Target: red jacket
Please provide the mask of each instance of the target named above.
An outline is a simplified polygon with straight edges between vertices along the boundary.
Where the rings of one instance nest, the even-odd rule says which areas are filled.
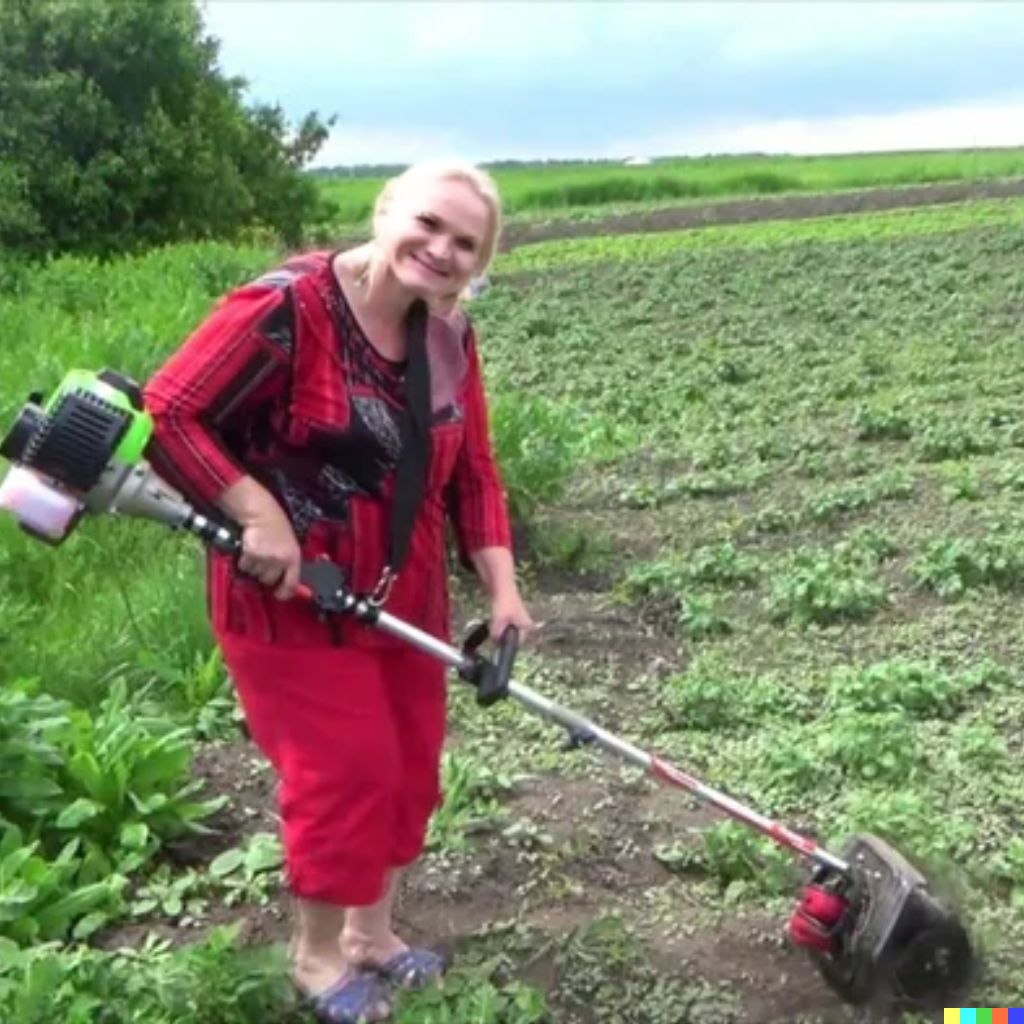
[[[364,336],[334,277],[328,252],[317,252],[296,258],[228,295],[144,388],[145,404],[155,420],[155,441],[149,454],[156,470],[203,508],[213,511],[220,492],[249,473],[275,494],[292,521],[306,560],[325,554],[343,566],[356,593],[368,593],[379,579],[388,551],[394,468],[399,448],[396,414],[403,406],[401,367],[383,358]],[[483,546],[511,546],[506,500],[490,444],[487,411],[473,329],[462,313],[445,318],[431,315],[426,339],[432,389],[432,458],[406,561],[384,609],[436,635],[448,636],[449,614],[444,527],[449,512],[463,558]],[[269,590],[236,569],[233,559],[211,552],[208,564],[208,590],[213,628],[289,645],[316,646],[345,642],[369,647],[397,642],[352,622],[320,622],[305,601],[278,602]]]

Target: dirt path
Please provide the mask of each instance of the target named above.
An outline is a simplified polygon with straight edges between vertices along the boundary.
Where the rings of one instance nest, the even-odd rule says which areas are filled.
[[[590,221],[553,220],[534,224],[508,224],[503,232],[502,251],[545,240],[612,234],[666,231],[767,220],[798,219],[944,204],[976,199],[1011,198],[1024,196],[1024,178],[983,182],[963,182],[866,189],[838,193],[733,199],[610,216]]]

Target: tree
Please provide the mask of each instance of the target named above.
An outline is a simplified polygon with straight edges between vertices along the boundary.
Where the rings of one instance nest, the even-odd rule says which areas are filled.
[[[300,172],[324,142],[330,123],[310,112],[293,132],[279,106],[244,104],[245,80],[226,77],[217,66],[218,42],[205,35],[195,0],[1,0],[0,19],[0,247],[33,253],[68,251],[108,254],[177,240],[208,237],[233,238],[245,227],[265,226],[277,231],[288,245],[298,244],[304,225],[327,214],[315,184]]]

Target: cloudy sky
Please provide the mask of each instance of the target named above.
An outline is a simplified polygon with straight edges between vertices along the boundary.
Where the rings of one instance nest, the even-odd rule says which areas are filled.
[[[474,0],[363,3],[343,0],[205,0],[206,30],[221,41],[221,67],[248,79],[253,99],[280,103],[293,119],[311,110],[339,116],[331,138],[317,158],[317,165],[404,162],[432,155],[459,155],[473,160],[629,156],[761,151],[798,153],[1024,144],[1024,3],[993,1],[975,3],[705,3],[596,0],[589,2]]]

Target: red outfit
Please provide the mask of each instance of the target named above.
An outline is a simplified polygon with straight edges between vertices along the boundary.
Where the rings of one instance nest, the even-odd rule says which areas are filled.
[[[304,560],[326,555],[344,568],[356,593],[372,591],[386,562],[402,397],[402,367],[383,358],[362,333],[333,274],[329,253],[317,252],[293,260],[229,294],[145,388],[145,402],[156,423],[151,458],[159,472],[200,505],[215,511],[219,494],[247,473],[276,495],[295,528]],[[211,619],[255,738],[281,776],[281,805],[291,886],[298,896],[347,906],[375,902],[388,868],[415,860],[438,796],[438,766],[444,731],[444,667],[385,634],[347,619],[321,621],[305,601],[281,602],[225,555],[209,554],[208,584]],[[464,315],[430,317],[426,343],[432,384],[432,453],[423,500],[413,529],[408,556],[384,609],[437,636],[448,636],[449,614],[444,529],[449,514],[462,557],[487,546],[511,546],[506,502],[488,436],[487,413],[474,334]]]

